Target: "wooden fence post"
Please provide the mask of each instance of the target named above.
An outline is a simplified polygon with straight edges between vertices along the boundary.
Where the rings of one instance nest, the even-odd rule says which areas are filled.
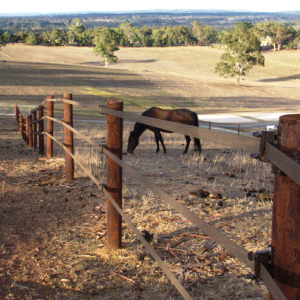
[[[73,180],[74,178],[74,161],[72,157],[66,152],[65,154],[66,156],[66,179]],[[73,127],[73,105],[68,103],[64,103],[64,122],[70,126]],[[73,136],[73,132],[67,128],[64,128],[65,136],[65,141],[64,145],[73,155],[74,151]],[[72,100],[72,94],[64,94],[64,99],[71,100]]]
[[[44,131],[44,119],[43,121],[44,113],[44,105],[43,107],[42,105],[38,107],[39,119],[39,152],[40,154],[44,154],[44,135],[42,134]]]
[[[32,127],[32,115],[29,115],[27,119],[28,121],[28,143],[30,148],[33,148],[33,142]]]
[[[25,122],[25,118],[22,114],[22,137],[25,142],[26,140],[26,136],[25,132],[26,132]]]
[[[17,104],[15,104],[15,106],[14,111],[17,122],[18,122],[19,114],[19,110]]]
[[[25,137],[26,143],[29,144],[29,133],[28,135],[29,131],[29,124],[28,120],[29,121],[28,117],[25,117],[25,133],[26,131]]]
[[[47,136],[47,158],[52,158],[53,156],[53,140],[51,137]],[[54,102],[52,101],[47,101],[47,116],[49,116],[53,118],[54,114]],[[53,121],[49,119],[47,119],[47,133],[53,136]],[[47,99],[53,99],[54,97],[53,95],[49,95],[48,94]]]
[[[34,134],[33,135],[33,148],[36,149],[37,149],[37,121],[36,123],[37,119],[37,110],[35,109],[32,113],[33,130]]]
[[[273,208],[272,231],[272,238],[271,242],[273,251],[275,252],[273,274],[275,280],[281,290],[288,300],[293,300],[300,299],[300,209],[300,186],[287,176],[275,170],[274,181],[274,195]],[[300,114],[296,115],[285,115],[280,117],[279,123],[281,134],[281,140],[280,144],[281,151],[294,160],[300,163]],[[269,292],[269,300],[274,299]]]
[[[23,116],[20,112],[19,117],[19,122],[18,120],[19,124],[18,122],[19,126],[19,131],[21,136],[23,137]]]
[[[122,218],[111,202],[107,198],[107,233],[108,243],[107,245],[109,249],[116,249],[121,248],[122,244]],[[107,119],[107,149],[116,156],[122,160],[123,129],[123,119],[108,114]],[[122,168],[116,163],[108,157],[107,160],[107,190],[118,205],[122,208]],[[123,111],[123,101],[116,99],[109,99],[107,102],[107,108]]]

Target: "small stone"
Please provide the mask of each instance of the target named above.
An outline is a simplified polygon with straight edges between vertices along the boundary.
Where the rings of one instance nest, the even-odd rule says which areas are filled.
[[[215,199],[222,199],[223,198],[222,194],[219,193],[215,191],[211,194],[210,193],[210,198]]]
[[[222,200],[219,200],[217,203],[217,204],[219,207],[223,207],[223,205],[224,205]]]

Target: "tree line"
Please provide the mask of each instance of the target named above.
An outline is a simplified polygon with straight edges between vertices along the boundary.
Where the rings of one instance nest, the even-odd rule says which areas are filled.
[[[194,21],[191,27],[179,25],[181,26],[154,28],[144,26],[139,28],[132,25],[132,23],[123,23],[117,28],[100,27],[95,29],[86,29],[82,20],[78,18],[72,21],[69,30],[55,29],[38,33],[22,31],[16,34],[9,33],[7,30],[1,37],[5,43],[24,43],[30,45],[38,45],[40,44],[54,46],[74,45],[81,46],[94,46],[99,36],[102,32],[106,32],[109,28],[113,35],[116,43],[119,46],[149,47],[154,46],[158,47],[199,44],[202,45],[219,42],[219,33],[209,26],[204,25],[200,22]]]
[[[2,44],[9,43],[24,43],[28,45],[37,45],[62,46],[66,45],[87,46],[95,46],[101,35],[107,35],[108,30],[111,34],[114,42],[117,46],[150,47],[159,47],[189,45],[204,45],[222,43],[222,40],[230,30],[218,31],[214,30],[211,26],[205,25],[202,22],[196,21],[191,22],[191,26],[182,26],[150,27],[146,26],[140,27],[135,27],[130,23],[123,23],[117,28],[100,27],[95,29],[86,29],[82,20],[78,18],[72,21],[69,30],[58,29],[46,30],[40,33],[21,31],[16,34],[12,34],[7,31],[0,36],[0,40]],[[266,21],[262,23],[257,23],[254,27],[253,23],[241,22],[238,23],[251,24],[251,31],[263,42],[273,45],[275,50],[285,48],[300,48],[300,43],[299,39],[300,33],[292,26],[288,26],[272,21]]]

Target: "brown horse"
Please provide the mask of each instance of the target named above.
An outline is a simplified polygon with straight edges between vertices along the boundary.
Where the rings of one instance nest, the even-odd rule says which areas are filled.
[[[198,127],[198,119],[197,114],[187,109],[176,109],[170,110],[153,107],[141,114],[148,117],[171,121],[183,124],[190,125]],[[171,133],[171,132],[151,126],[147,125],[137,122],[134,127],[133,131],[131,131],[128,141],[128,145],[127,152],[133,154],[135,149],[139,143],[139,139],[143,132],[148,129],[153,132],[154,132],[156,144],[157,146],[156,153],[159,152],[159,143],[160,141],[165,154],[166,152],[166,148],[164,144],[161,132]],[[201,153],[201,144],[199,138],[194,138],[194,149],[200,153]],[[191,139],[190,137],[186,135],[186,146],[183,154],[187,153]]]

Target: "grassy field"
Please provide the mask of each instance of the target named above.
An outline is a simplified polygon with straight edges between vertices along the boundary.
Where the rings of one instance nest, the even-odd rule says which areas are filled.
[[[6,45],[0,54],[0,102],[38,104],[49,94],[60,96],[64,93],[73,93],[76,100],[99,105],[105,103],[107,98],[115,97],[125,100],[125,109],[129,111],[142,111],[152,106],[159,106],[171,108],[180,107],[190,108],[198,112],[227,110],[234,111],[251,111],[264,110],[269,111],[298,109],[299,99],[299,84],[300,51],[269,52],[264,54],[266,59],[266,67],[254,67],[242,82],[241,86],[236,85],[235,80],[231,78],[225,79],[214,73],[214,68],[221,56],[222,50],[209,47],[137,48],[122,48],[116,53],[119,58],[118,64],[112,64],[107,70],[101,62],[101,57],[93,55],[91,48]]]
[[[0,298],[5,300],[30,299],[84,299],[99,300],[124,299],[182,299],[155,262],[124,223],[123,228],[123,249],[111,252],[106,250],[106,198],[76,165],[75,181],[65,181],[64,159],[46,160],[20,140],[13,118],[1,116],[0,129]],[[64,93],[73,93],[75,100],[97,105],[105,104],[108,97],[117,97],[125,101],[125,109],[140,112],[153,105],[168,107],[187,107],[198,112],[298,110],[300,51],[266,52],[266,68],[253,68],[240,87],[231,79],[224,79],[213,73],[215,64],[221,55],[221,50],[207,47],[151,48],[125,48],[118,51],[119,62],[106,69],[92,53],[92,48],[60,48],[19,46],[7,45],[0,54],[0,102],[39,105],[48,93],[59,97]],[[251,159],[248,154],[203,141],[203,151],[200,156],[191,151],[183,156],[184,136],[176,134],[163,134],[168,154],[156,154],[153,133],[143,134],[134,155],[124,155],[124,160],[144,176],[148,178],[181,203],[249,251],[264,250],[270,243],[273,183],[270,165]],[[188,289],[195,300],[268,299],[267,290],[263,283],[256,284],[247,277],[249,270],[219,245],[209,242],[209,237],[178,214],[125,172],[123,178],[123,208],[140,231],[147,230],[154,234],[153,246],[174,274],[186,286],[200,280]],[[75,143],[75,154],[100,181],[106,181],[106,159],[97,151],[76,138]],[[92,123],[76,120],[75,127],[99,143],[106,141],[106,123]],[[123,148],[127,148],[127,139],[133,124],[125,123]],[[63,141],[63,130],[56,123],[54,132],[57,139]],[[64,152],[55,146],[55,157],[64,157]],[[87,111],[78,111],[81,115],[94,116],[98,115]]]

